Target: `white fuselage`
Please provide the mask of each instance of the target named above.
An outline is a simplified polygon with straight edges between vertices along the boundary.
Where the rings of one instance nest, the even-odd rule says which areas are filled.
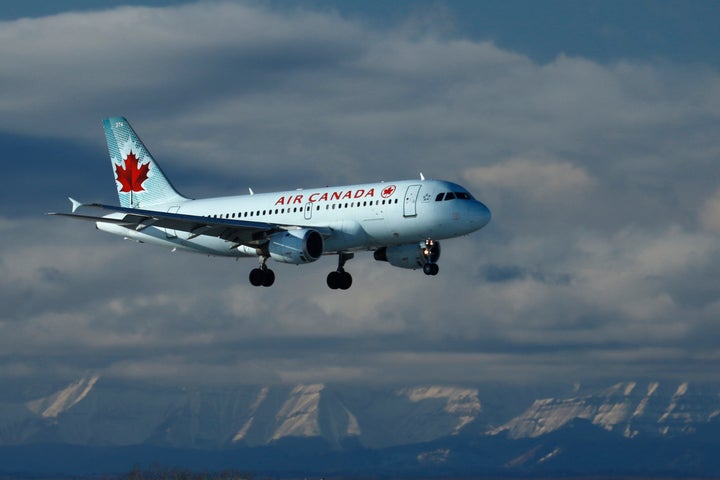
[[[439,240],[464,235],[480,229],[490,221],[490,213],[486,206],[473,198],[464,188],[451,182],[435,180],[403,180],[403,181],[295,190],[269,193],[188,200],[145,208],[157,211],[197,216],[292,226],[292,228],[315,228],[333,231],[326,239],[323,253],[330,254],[345,251],[368,250],[388,246],[421,242],[429,238]],[[150,226],[139,231],[110,223],[97,222],[98,229],[139,241],[213,255],[232,256],[256,256],[256,251],[250,247],[233,245],[223,239]],[[450,191],[455,198],[444,199]],[[107,217],[116,218],[119,214],[112,213]]]

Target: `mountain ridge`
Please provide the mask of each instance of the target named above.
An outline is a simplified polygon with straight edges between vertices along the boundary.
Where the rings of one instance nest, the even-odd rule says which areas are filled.
[[[556,396],[540,396],[511,388],[440,385],[373,386],[321,384],[203,388],[120,386],[93,374],[39,396],[0,404],[0,471],[8,472],[4,466],[18,464],[19,472],[32,469],[30,460],[24,467],[16,462],[23,458],[44,458],[43,450],[60,453],[46,457],[61,473],[74,471],[62,452],[96,457],[100,474],[103,466],[123,465],[122,459],[136,458],[139,463],[154,457],[159,464],[182,466],[181,455],[187,455],[189,468],[222,464],[284,475],[291,466],[297,471],[325,474],[373,474],[365,463],[372,462],[384,473],[405,476],[459,472],[501,475],[638,472],[632,459],[654,473],[720,474],[720,466],[714,448],[720,441],[720,389],[719,385],[648,381],[617,382],[605,388],[562,387]]]

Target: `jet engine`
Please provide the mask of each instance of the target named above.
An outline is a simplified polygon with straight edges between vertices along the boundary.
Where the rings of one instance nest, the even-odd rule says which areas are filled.
[[[295,264],[302,264],[314,262],[319,259],[323,252],[324,248],[324,243],[322,235],[317,230],[307,229],[298,229],[296,230],[290,230],[274,234],[269,237],[268,251],[272,259],[279,262]]]
[[[435,264],[438,260],[440,256],[440,246],[439,242],[429,240],[420,244],[410,244],[384,247],[380,248],[374,252],[374,256],[375,260],[389,262],[391,265],[402,268],[413,269],[423,268],[426,264]]]

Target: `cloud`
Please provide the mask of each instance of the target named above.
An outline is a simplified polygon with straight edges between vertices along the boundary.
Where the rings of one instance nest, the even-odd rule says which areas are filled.
[[[28,193],[27,182],[8,182],[0,227],[0,299],[5,307],[0,317],[0,376],[69,377],[90,369],[122,380],[196,382],[396,381],[415,382],[536,381],[618,375],[695,375],[717,364],[719,270],[717,169],[720,75],[709,66],[620,61],[609,65],[564,55],[542,65],[490,42],[453,37],[451,23],[427,30],[417,17],[396,27],[374,28],[335,14],[304,9],[285,10],[251,3],[201,3],[169,8],[125,8],[5,22],[0,27],[0,60],[9,67],[0,77],[0,129],[6,138],[41,139],[47,147],[12,165],[14,179],[51,175],[41,192]],[[85,199],[103,191],[115,201],[99,119],[112,114],[126,114],[180,190],[195,197],[259,191],[428,175],[463,183],[494,212],[491,225],[470,237],[444,241],[439,277],[398,269],[360,252],[346,267],[355,278],[347,293],[327,290],[324,276],[337,266],[334,257],[304,267],[273,265],[278,279],[272,289],[252,289],[246,278],[256,260],[236,262],[170,252],[97,233],[92,225],[38,215],[70,194]],[[18,204],[40,205],[33,216],[15,212]]]
[[[472,167],[464,172],[464,177],[477,186],[484,189],[490,188],[511,190],[514,196],[526,197],[530,200],[537,201],[557,200],[561,198],[566,199],[570,195],[583,191],[591,187],[593,182],[588,174],[583,168],[575,166],[568,162],[555,161],[551,162],[533,161],[526,159],[512,159],[500,164],[484,167]]]
[[[700,222],[704,229],[715,232],[720,232],[720,189],[707,199],[702,208],[699,215]]]

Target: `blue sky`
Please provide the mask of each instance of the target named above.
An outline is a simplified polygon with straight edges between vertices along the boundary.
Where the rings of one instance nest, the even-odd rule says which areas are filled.
[[[0,380],[67,381],[92,370],[109,379],[177,383],[397,382],[406,383],[549,382],[680,378],[692,381],[715,379],[720,363],[718,316],[720,312],[720,181],[718,174],[720,99],[716,2],[378,2],[105,2],[100,10],[91,2],[4,2],[0,10],[0,132],[6,182],[1,194],[0,296],[6,307],[0,317]],[[430,176],[462,183],[493,209],[493,223],[480,233],[444,243],[440,276],[431,278],[376,262],[366,253],[347,264],[356,281],[348,293],[327,290],[324,276],[336,266],[334,257],[300,268],[278,265],[273,289],[251,289],[246,276],[254,264],[171,253],[104,235],[87,225],[42,216],[42,212],[69,210],[68,194],[81,200],[116,201],[100,120],[111,115],[126,115],[181,192],[196,197],[302,187]]]

